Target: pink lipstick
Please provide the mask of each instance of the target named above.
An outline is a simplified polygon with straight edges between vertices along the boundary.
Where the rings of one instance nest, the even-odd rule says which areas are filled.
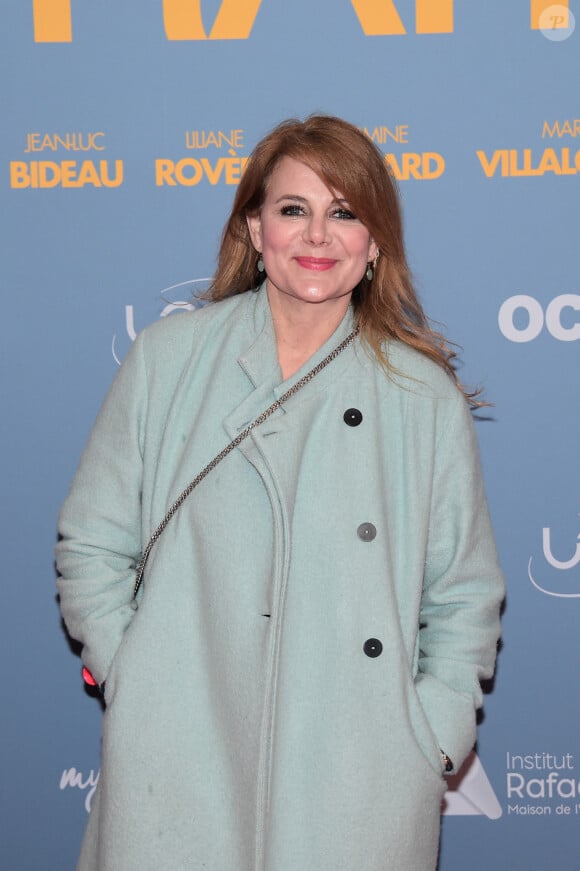
[[[337,261],[334,259],[307,257],[296,257],[295,260],[303,268],[315,271],[325,271],[333,267]]]

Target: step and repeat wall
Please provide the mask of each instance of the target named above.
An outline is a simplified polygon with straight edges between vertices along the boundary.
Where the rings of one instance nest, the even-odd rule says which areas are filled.
[[[253,145],[279,120],[319,111],[344,116],[377,142],[401,188],[410,261],[423,304],[449,337],[463,347],[460,376],[466,384],[483,384],[492,406],[477,422],[489,501],[508,590],[497,676],[487,689],[476,751],[449,787],[444,808],[440,871],[580,869],[580,388],[580,25],[580,2],[551,3],[540,0],[169,0],[4,0],[0,14],[2,82],[0,160],[2,315],[2,658],[0,866],[7,871],[73,870],[99,770],[100,703],[82,687],[78,649],[62,628],[56,599],[53,555],[57,514],[102,398],[137,332],[153,321],[192,307],[214,270],[219,234]]]

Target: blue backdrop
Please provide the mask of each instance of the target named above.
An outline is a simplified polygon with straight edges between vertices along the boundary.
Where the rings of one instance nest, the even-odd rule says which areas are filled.
[[[363,127],[384,151],[402,188],[410,262],[426,309],[464,349],[461,380],[484,385],[496,407],[478,428],[491,511],[508,587],[503,643],[496,681],[488,694],[475,757],[447,794],[440,871],[579,869],[580,865],[580,705],[578,692],[580,588],[579,408],[580,282],[578,277],[580,148],[580,28],[575,30],[578,2],[411,0],[98,0],[4,0],[0,13],[2,116],[0,159],[2,314],[2,657],[0,866],[8,870],[73,869],[99,767],[100,706],[82,689],[79,660],[62,630],[55,596],[53,556],[56,516],[100,402],[135,333],[159,316],[175,316],[214,271],[217,241],[245,161],[256,141],[279,120],[318,110],[338,114]]]

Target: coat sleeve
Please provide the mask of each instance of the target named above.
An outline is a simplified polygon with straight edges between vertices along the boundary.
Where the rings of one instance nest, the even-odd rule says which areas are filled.
[[[99,684],[105,680],[124,633],[135,613],[132,602],[135,567],[141,554],[141,496],[143,473],[143,449],[147,396],[145,367],[142,348],[142,338],[138,337],[116,377],[99,413],[68,495],[59,515],[59,541],[56,548],[56,559],[59,576],[57,583],[62,614],[70,635],[83,644],[83,661]]]
[[[416,687],[425,712],[441,748],[453,760],[455,771],[459,768],[475,742],[475,711],[482,703],[481,680],[493,676],[499,632],[499,612],[504,593],[503,578],[498,563],[482,480],[474,426],[466,402],[459,396],[439,435],[436,451],[428,543],[420,617],[418,672],[416,678]]]

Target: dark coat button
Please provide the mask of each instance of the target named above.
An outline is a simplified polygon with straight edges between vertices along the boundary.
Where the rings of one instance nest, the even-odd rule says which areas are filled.
[[[375,658],[381,655],[383,648],[383,646],[380,640],[375,638],[370,638],[365,641],[363,648],[364,652],[367,656],[371,658]]]
[[[371,541],[375,538],[377,533],[376,528],[372,523],[362,523],[357,529],[357,534],[359,538],[363,541]]]
[[[353,408],[348,408],[343,415],[343,419],[346,424],[352,427],[358,426],[362,422],[363,416],[359,409]]]

